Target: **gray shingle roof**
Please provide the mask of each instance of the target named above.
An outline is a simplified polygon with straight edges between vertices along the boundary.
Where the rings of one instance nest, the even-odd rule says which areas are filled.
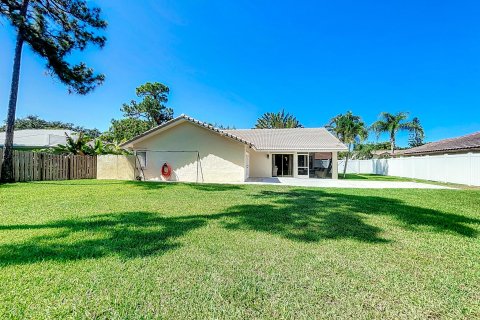
[[[346,146],[341,143],[340,141],[324,128],[291,128],[287,129],[253,129],[225,130],[225,131],[252,143],[258,151],[269,151],[282,150],[286,151],[293,150],[347,150]]]
[[[444,152],[451,151],[467,151],[473,149],[480,149],[480,131],[471,134],[455,138],[446,139],[435,142],[430,143],[417,147],[406,150],[404,154],[406,155],[410,155],[428,153]]]

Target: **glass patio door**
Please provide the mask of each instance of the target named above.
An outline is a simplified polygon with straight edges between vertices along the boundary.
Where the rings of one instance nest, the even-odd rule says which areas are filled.
[[[293,174],[293,155],[291,154],[273,154],[272,162],[273,168],[273,176],[292,176]]]
[[[307,154],[297,154],[297,176],[300,177],[308,178],[309,176],[309,155]]]

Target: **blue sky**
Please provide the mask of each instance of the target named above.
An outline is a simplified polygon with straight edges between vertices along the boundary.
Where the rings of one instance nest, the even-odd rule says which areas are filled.
[[[22,67],[17,116],[35,114],[50,120],[61,120],[106,130],[112,118],[121,118],[120,105],[135,98],[135,87],[147,81],[157,81],[169,85],[171,92],[169,104],[177,115],[184,113],[205,121],[250,128],[262,113],[283,108],[292,113],[307,127],[323,126],[331,117],[349,110],[362,116],[366,123],[371,124],[381,111],[408,111],[422,121],[429,141],[466,134],[480,129],[480,1],[323,1],[172,1],[148,0],[141,1],[125,0],[99,2],[109,23],[106,47],[102,50],[94,49],[71,58],[76,60],[80,58],[106,75],[106,83],[87,96],[70,95],[60,83],[46,75],[43,62],[25,47]],[[5,119],[13,57],[14,35],[9,25],[2,22],[0,33],[0,118]],[[405,146],[407,134],[400,135],[400,144]]]

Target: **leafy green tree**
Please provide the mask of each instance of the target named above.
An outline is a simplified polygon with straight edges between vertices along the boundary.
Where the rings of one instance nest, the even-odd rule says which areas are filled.
[[[409,147],[414,148],[412,147],[417,147],[425,144],[424,139],[424,131],[419,119],[416,117],[414,117],[411,122],[413,127],[409,137]]]
[[[121,110],[124,114],[125,118],[118,120],[112,119],[110,129],[101,136],[104,140],[112,142],[116,141],[120,142],[129,140],[138,135],[139,135],[152,128],[173,119],[173,110],[165,105],[168,101],[169,87],[157,82],[152,83],[148,82],[136,88],[136,95],[143,100],[139,102],[133,100],[128,104],[123,104]]]
[[[131,152],[121,147],[120,142],[116,140],[114,141],[105,143],[105,147],[104,147],[106,155],[107,154],[128,155],[132,154]],[[99,140],[102,141],[104,141],[97,138],[95,141]]]
[[[66,133],[66,144],[60,144],[52,148],[42,150],[40,151],[53,153],[58,154],[62,154],[85,155],[91,155],[91,148],[89,145],[91,138],[85,135],[85,134],[81,132],[76,136],[70,136]]]
[[[86,0],[1,0],[0,5],[0,16],[10,22],[16,32],[16,40],[7,119],[6,124],[6,135],[1,172],[1,181],[13,181],[13,134],[20,74],[21,56],[24,43],[28,44],[32,51],[45,60],[47,69],[51,75],[55,77],[68,87],[69,92],[81,94],[86,94],[104,81],[104,75],[96,73],[84,63],[80,63],[73,65],[67,61],[67,57],[76,50],[83,51],[91,44],[101,47],[105,44],[106,38],[95,33],[107,27],[107,23],[100,16],[100,9],[88,7]]]
[[[292,115],[288,113],[285,113],[285,110],[281,110],[280,112],[276,113],[267,112],[257,119],[255,126],[255,128],[261,129],[282,128],[300,128],[304,126]]]
[[[49,121],[42,119],[35,115],[29,115],[23,118],[16,118],[14,124],[15,130],[36,129],[64,129],[73,131],[78,132],[82,132],[86,135],[92,137],[99,137],[101,133],[98,129],[88,129],[81,126],[77,126],[71,123],[67,123],[60,121]],[[5,131],[7,125],[3,125],[5,126],[0,127],[0,131]]]
[[[87,150],[87,154],[92,155],[118,154],[129,154],[129,152],[119,146],[119,144],[115,142],[113,143],[104,142],[104,141],[98,138],[95,138],[88,143],[86,150]]]
[[[373,147],[369,144],[358,144],[354,146],[352,157],[356,159],[362,160],[371,159],[373,158],[373,151],[374,151]]]
[[[363,143],[355,144],[354,147],[353,152],[353,156],[357,159],[372,159],[373,157],[373,152],[379,150],[389,150],[390,148],[390,142],[380,142],[376,143]]]
[[[391,153],[393,154],[396,148],[396,134],[400,131],[407,131],[412,132],[417,130],[423,134],[423,129],[419,126],[419,122],[416,124],[412,122],[407,122],[408,116],[408,112],[400,112],[393,114],[386,112],[381,112],[379,120],[372,124],[371,129],[377,134],[377,138],[381,133],[388,133],[389,135],[391,146]]]
[[[113,142],[115,141],[122,142],[129,140],[136,136],[141,134],[155,126],[149,121],[133,118],[124,118],[119,120],[112,119],[110,129],[102,135],[101,138],[106,141]]]
[[[168,101],[169,88],[161,83],[156,82],[152,83],[148,82],[136,88],[136,96],[143,99],[139,102],[133,100],[128,104],[123,104],[121,110],[124,114],[125,117],[130,118],[144,120],[154,125],[159,125],[173,118],[173,110],[165,106]]]
[[[52,129],[51,123],[46,120],[40,119],[38,116],[34,115],[29,115],[23,118],[19,118],[15,119],[14,126],[16,130],[33,129]],[[6,129],[6,120],[4,125],[0,127],[0,131],[5,131]],[[60,127],[55,127],[58,128],[62,128]]]
[[[339,140],[348,145],[348,150],[345,157],[345,163],[343,175],[346,176],[346,170],[349,158],[352,152],[354,145],[363,141],[368,138],[368,131],[364,123],[360,117],[355,115],[350,111],[344,114],[340,114],[330,120],[330,123],[326,126]]]

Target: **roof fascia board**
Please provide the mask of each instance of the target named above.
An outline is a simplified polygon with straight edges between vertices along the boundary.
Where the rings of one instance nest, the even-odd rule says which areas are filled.
[[[345,151],[349,150],[347,148],[343,149],[337,149],[330,148],[326,149],[256,149],[257,152],[274,153],[283,153],[281,152],[290,153],[295,152],[299,153],[303,152],[338,152]]]

